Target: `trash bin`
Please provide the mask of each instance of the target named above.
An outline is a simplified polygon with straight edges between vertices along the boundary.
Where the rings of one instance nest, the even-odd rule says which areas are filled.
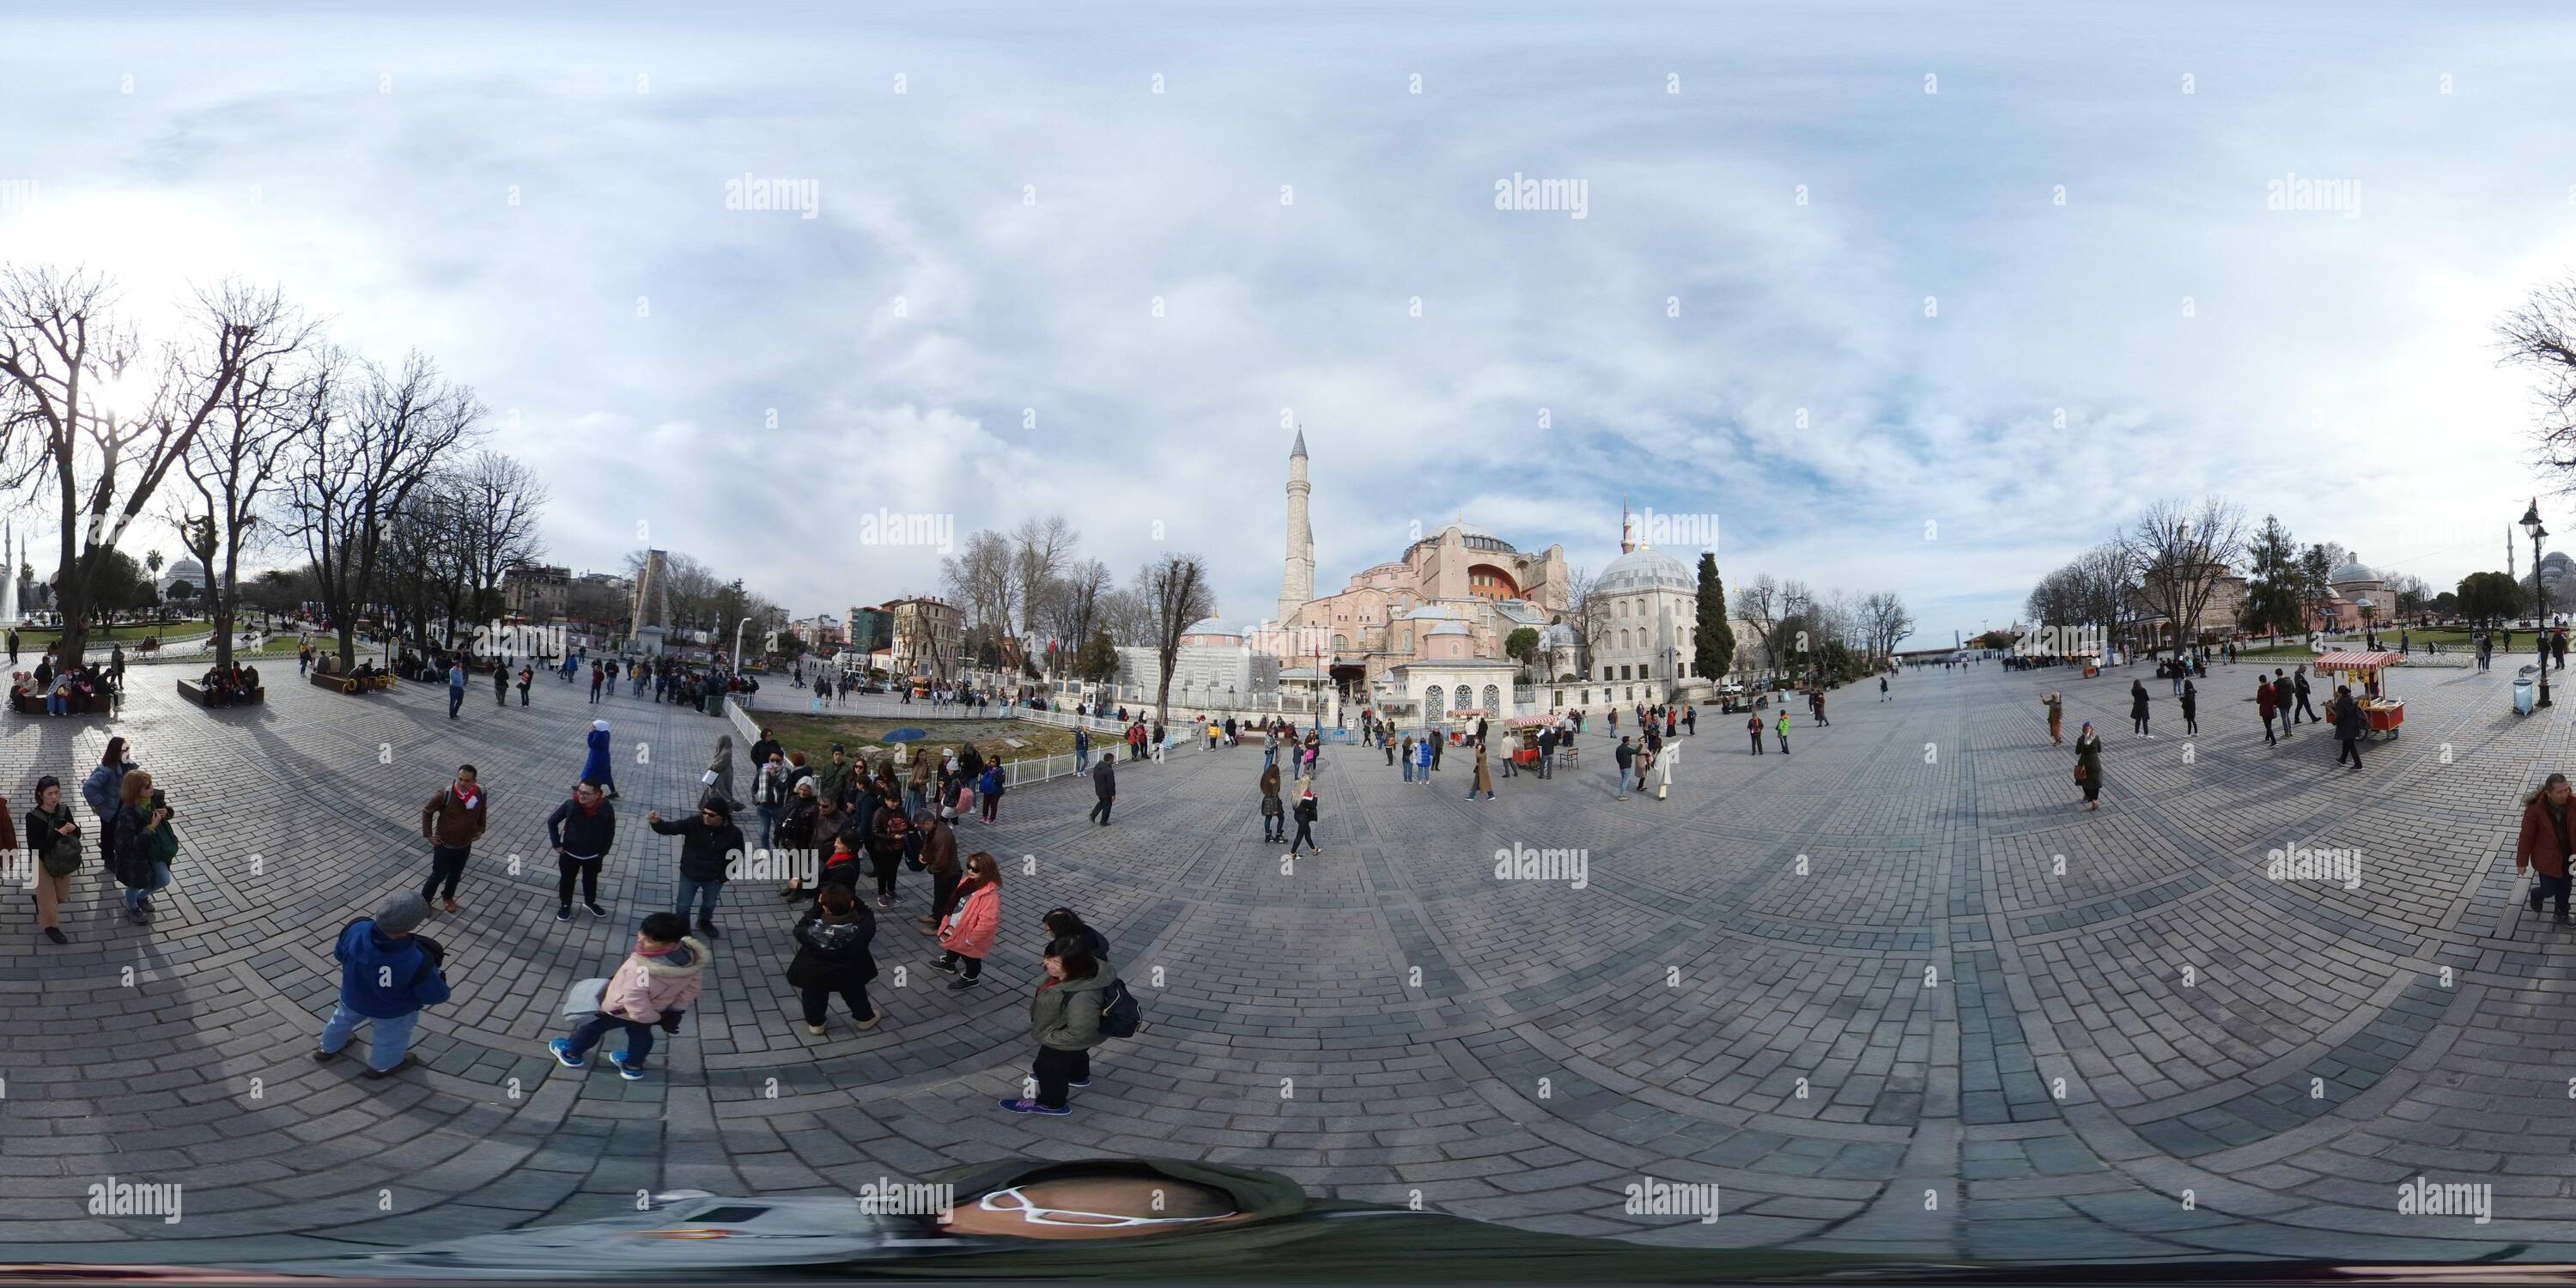
[[[2534,685],[2532,679],[2525,677],[2517,677],[2513,682],[2513,705],[2516,715],[2529,716],[2535,710]]]

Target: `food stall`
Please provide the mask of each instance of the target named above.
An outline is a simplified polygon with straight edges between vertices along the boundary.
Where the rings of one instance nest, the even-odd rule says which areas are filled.
[[[2320,654],[2309,667],[2332,685],[2350,685],[2368,724],[2367,737],[2393,739],[2399,734],[2404,717],[2404,702],[2386,696],[2385,669],[2404,664],[2406,655],[2391,651],[2337,651]]]
[[[1533,766],[1540,760],[1539,733],[1557,722],[1557,718],[1552,716],[1534,715],[1513,717],[1505,722],[1506,727],[1519,735],[1519,750],[1512,756],[1516,765]]]

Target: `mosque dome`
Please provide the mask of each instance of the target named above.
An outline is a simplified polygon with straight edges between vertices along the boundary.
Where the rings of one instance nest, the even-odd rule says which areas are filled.
[[[2329,577],[2329,584],[2336,586],[2352,584],[2379,582],[2380,578],[2368,567],[2357,562],[2349,562],[2333,570]]]
[[[1215,617],[1207,617],[1194,622],[1183,631],[1184,637],[1220,637],[1240,639],[1240,633],[1230,628],[1222,621]]]
[[[1670,556],[1649,548],[1641,547],[1612,560],[1599,575],[1599,589],[1611,592],[1626,592],[1659,589],[1696,590],[1696,579],[1687,566]]]

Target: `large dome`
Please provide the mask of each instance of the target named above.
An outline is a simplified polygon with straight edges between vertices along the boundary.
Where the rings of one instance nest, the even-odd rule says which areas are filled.
[[[1493,551],[1508,554],[1518,554],[1517,550],[1508,542],[1482,527],[1467,523],[1463,519],[1444,526],[1440,531],[1431,533],[1409,547],[1407,552],[1424,545],[1438,545],[1448,530],[1455,529],[1461,534],[1463,544],[1470,549]]]
[[[1194,622],[1184,630],[1183,636],[1220,636],[1234,638],[1240,638],[1240,633],[1231,629],[1222,621],[1215,617],[1207,617]]]
[[[2329,585],[2340,586],[2350,584],[2377,582],[2381,579],[2368,567],[2357,562],[2349,562],[2333,570],[2329,578]]]
[[[1696,590],[1696,579],[1688,567],[1672,557],[1650,548],[1641,547],[1618,557],[1605,567],[1599,578],[1599,589],[1618,592],[1657,589]]]

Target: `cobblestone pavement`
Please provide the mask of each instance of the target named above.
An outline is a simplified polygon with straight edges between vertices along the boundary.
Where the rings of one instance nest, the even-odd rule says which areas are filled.
[[[1791,755],[1748,756],[1739,716],[1684,739],[1673,798],[1614,800],[1605,740],[1591,738],[1582,771],[1499,780],[1493,802],[1463,800],[1469,761],[1410,787],[1373,752],[1333,749],[1321,779],[1323,853],[1288,864],[1258,836],[1252,747],[1125,770],[1115,827],[1089,827],[1081,784],[1028,788],[961,840],[1004,858],[1004,932],[980,992],[946,992],[911,924],[928,892],[914,873],[879,933],[881,1030],[807,1037],[781,978],[792,915],[760,886],[731,893],[712,985],[648,1082],[560,1070],[541,1051],[567,984],[612,969],[638,916],[672,899],[675,845],[640,826],[645,808],[683,809],[723,720],[615,698],[622,826],[604,885],[611,916],[557,924],[541,824],[581,762],[587,688],[541,679],[533,708],[495,708],[479,686],[453,724],[435,687],[348,698],[278,677],[266,708],[206,713],[177,701],[167,672],[140,672],[122,731],[177,806],[184,850],[159,923],[127,927],[94,866],[78,877],[69,948],[43,944],[22,901],[0,919],[0,1236],[19,1258],[242,1260],[412,1242],[621,1210],[640,1189],[823,1193],[988,1157],[1150,1153],[1273,1167],[1320,1191],[1547,1229],[1719,1246],[1773,1244],[1986,1258],[2575,1256],[2572,937],[2518,911],[2509,856],[2516,795],[2570,757],[2566,720],[2509,714],[2506,672],[2397,671],[2408,731],[2350,774],[2320,729],[2263,747],[2244,666],[2213,673],[2193,739],[2156,682],[2157,741],[2127,735],[2126,681],[1976,669],[1836,694],[1829,729],[1797,716]],[[336,988],[332,933],[427,870],[417,809],[466,760],[480,765],[494,816],[453,915],[435,918],[457,996],[422,1020],[419,1069],[380,1083],[306,1057]],[[1103,1049],[1069,1119],[1020,1119],[990,1107],[1021,1084],[1039,912],[1063,902],[1107,932],[1153,1027]],[[90,721],[6,719],[0,782],[21,812],[36,773],[83,774],[110,730]],[[2070,750],[2048,746],[2036,698],[2054,687],[2106,733],[2108,791],[2099,814],[2075,813]],[[108,1180],[186,1184],[183,1221],[89,1216],[87,1187]],[[1719,1220],[1627,1214],[1622,1187],[1646,1178],[1723,1185]],[[2397,1214],[2400,1181],[2493,1185],[2493,1221]],[[2356,849],[2359,883],[2267,879],[2266,851],[2291,846]],[[1497,880],[1496,850],[1581,850],[1588,881]]]

